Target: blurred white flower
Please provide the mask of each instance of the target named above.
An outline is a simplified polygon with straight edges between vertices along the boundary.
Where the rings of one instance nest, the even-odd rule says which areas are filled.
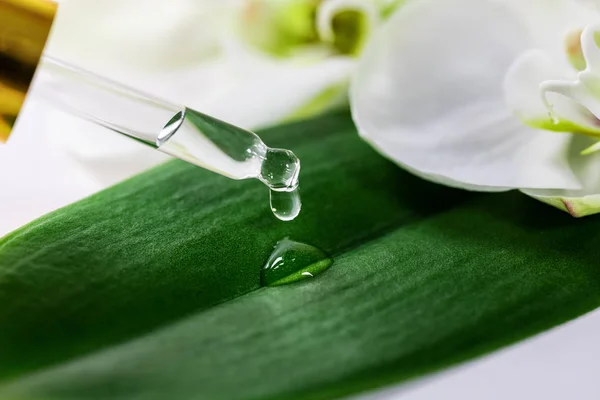
[[[46,50],[47,54],[141,90],[180,104],[191,101],[195,104],[215,92],[218,83],[223,81],[228,72],[221,67],[215,58],[219,51],[219,34],[228,21],[231,7],[235,7],[235,1],[185,0],[164,1],[160,0],[62,0]],[[76,161],[81,169],[87,172],[99,190],[160,162],[166,160],[167,156],[98,126],[52,109],[47,109],[44,116],[46,129],[45,136],[52,138],[51,143]]]
[[[47,50],[49,54],[152,94],[215,116],[246,128],[251,129],[290,119],[303,117],[347,101],[347,85],[358,54],[369,33],[398,1],[366,0],[158,0],[62,0]],[[117,135],[60,113],[51,113],[46,116],[48,129],[60,127],[52,136],[54,143],[64,149],[90,171],[102,186],[114,183],[157,163],[166,157]]]
[[[354,118],[361,135],[382,153],[414,173],[432,181],[471,190],[498,191],[516,189],[577,216],[600,212],[600,153],[596,152],[600,131],[600,15],[589,6],[598,2],[579,0],[411,0],[389,18],[367,44],[351,84],[351,104]]]

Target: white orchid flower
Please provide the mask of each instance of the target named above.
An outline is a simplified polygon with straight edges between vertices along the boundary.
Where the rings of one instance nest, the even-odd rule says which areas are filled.
[[[494,191],[516,189],[577,216],[600,212],[600,152],[600,86],[600,15],[597,1],[555,0],[411,0],[384,23],[365,48],[351,84],[351,104],[354,118],[361,135],[382,153],[410,171],[432,181],[469,190]]]
[[[366,0],[116,0],[61,0],[57,20],[47,49],[50,54],[145,91],[251,129],[294,118],[303,117],[347,101],[347,88],[356,58],[368,34],[398,1]],[[53,113],[47,117],[47,127],[62,127],[53,136],[54,140],[91,171],[104,187],[161,161],[165,157],[126,139],[65,115]]]

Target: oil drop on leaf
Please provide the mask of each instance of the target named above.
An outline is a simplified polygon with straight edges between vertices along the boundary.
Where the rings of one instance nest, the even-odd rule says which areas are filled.
[[[267,262],[261,272],[261,284],[264,286],[278,286],[296,282],[304,279],[311,278],[329,268],[333,264],[333,259],[322,250],[310,245],[285,238],[277,243]]]

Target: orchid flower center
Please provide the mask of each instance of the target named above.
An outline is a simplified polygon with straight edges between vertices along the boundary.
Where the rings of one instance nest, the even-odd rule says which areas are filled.
[[[325,55],[336,54],[354,56],[359,54],[371,29],[379,20],[382,11],[374,0],[295,0],[285,1],[263,0],[252,0],[247,3],[242,15],[241,28],[244,38],[261,50],[278,57],[289,57],[308,53]]]
[[[573,80],[549,80],[541,83],[540,88],[542,99],[555,125],[563,124],[562,120],[566,118],[572,121],[584,121],[583,128],[572,131],[594,137],[600,137],[598,130],[600,126],[600,53],[600,26],[588,26],[581,30],[574,30],[568,33],[565,41],[567,58],[577,73],[577,78]],[[555,100],[550,99],[550,95],[557,95],[564,96],[569,103],[568,107],[559,112],[555,109]],[[592,127],[592,129],[586,129],[585,126]]]

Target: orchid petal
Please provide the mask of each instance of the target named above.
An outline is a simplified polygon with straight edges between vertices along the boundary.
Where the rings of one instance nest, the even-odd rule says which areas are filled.
[[[566,155],[569,136],[533,130],[525,126],[510,113],[504,102],[503,83],[505,73],[516,58],[531,45],[528,31],[510,8],[491,0],[471,0],[433,1],[421,0],[408,3],[390,17],[367,45],[351,84],[351,102],[354,119],[362,136],[381,152],[393,160],[435,180],[441,178],[471,189],[528,187],[533,188],[579,188],[579,183],[568,167]]]
[[[217,93],[203,102],[201,110],[224,120],[243,127],[252,128],[268,126],[283,120],[304,117],[339,104],[346,99],[347,84],[354,67],[354,60],[344,57],[331,57],[321,62],[307,65],[297,65],[293,63],[277,62],[266,59],[259,61],[253,74],[245,75],[227,88]]]
[[[575,1],[583,6],[593,10],[600,11],[600,3],[596,0],[575,0]]]
[[[227,18],[236,9],[234,0],[171,0],[167,2],[160,0],[130,0],[126,1],[114,0],[62,0],[46,50],[55,56],[77,64],[91,70],[100,69],[104,72],[108,69],[116,73],[123,71],[161,71],[193,65],[218,51],[218,36],[225,25]]]
[[[547,190],[524,189],[522,192],[543,202],[549,204],[569,213],[576,217],[582,217],[600,212],[600,153],[595,153],[585,156],[580,155],[583,150],[587,148],[593,143],[593,139],[582,136],[573,136],[572,142],[569,153],[570,165],[573,170],[582,184],[582,189],[578,190]]]

